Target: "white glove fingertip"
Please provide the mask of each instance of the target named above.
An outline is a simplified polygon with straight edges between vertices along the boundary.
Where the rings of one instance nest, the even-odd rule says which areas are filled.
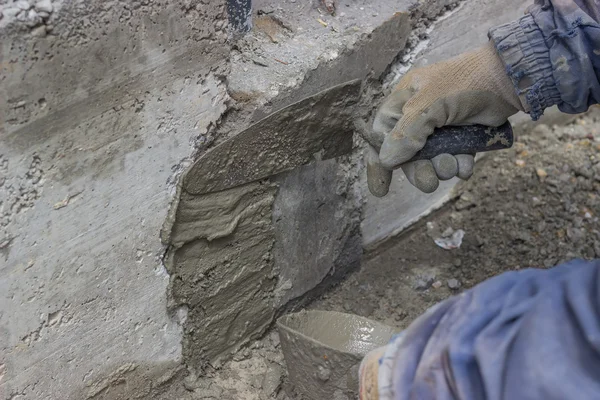
[[[459,170],[458,166],[458,162],[456,158],[450,154],[440,154],[431,160],[437,176],[441,180],[448,180],[456,176]]]
[[[456,155],[455,157],[458,163],[458,177],[463,180],[468,180],[472,176],[474,168],[474,156],[469,154],[462,154],[460,155]]]
[[[402,168],[410,183],[424,193],[433,193],[439,186],[439,180],[435,170],[431,161],[427,160],[420,160],[402,165]]]
[[[366,165],[367,163],[367,182],[369,190],[375,197],[383,197],[388,193],[392,177],[393,171],[385,169],[381,166],[378,155],[375,149],[370,146],[367,150]]]

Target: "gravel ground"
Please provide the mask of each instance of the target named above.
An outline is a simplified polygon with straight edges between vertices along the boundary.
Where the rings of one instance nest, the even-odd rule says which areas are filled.
[[[456,199],[400,235],[391,239],[365,256],[362,268],[308,307],[354,313],[403,328],[433,304],[504,271],[533,267],[548,268],[572,258],[600,258],[600,197],[600,109],[596,108],[565,126],[537,125],[533,130],[521,136],[511,150],[490,154],[478,163],[476,172],[472,178],[459,186]],[[167,398],[192,399],[287,399],[285,365],[280,351],[277,332],[273,332],[241,353],[219,370],[205,371],[200,378],[192,374],[174,392],[170,390]],[[447,237],[460,230],[465,232],[460,248],[451,250],[441,249],[434,240]]]

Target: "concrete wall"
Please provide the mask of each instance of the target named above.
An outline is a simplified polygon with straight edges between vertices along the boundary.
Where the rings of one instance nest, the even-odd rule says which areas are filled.
[[[229,54],[222,1],[45,1],[33,6],[35,2],[2,0],[0,71],[0,399],[118,398],[119,391],[143,395],[164,380],[171,379],[181,362],[181,329],[177,313],[168,315],[166,291],[169,278],[162,264],[164,249],[158,236],[175,191],[174,182],[197,146],[211,141],[209,130],[225,112],[228,96],[223,82]]]
[[[319,129],[304,132],[317,146],[305,154],[293,154],[309,164],[283,173],[277,166],[287,158],[263,162],[255,148],[241,146],[218,165],[207,163],[208,149],[223,142],[270,113],[334,85],[358,78],[369,82],[359,103],[370,107],[381,99],[381,82],[408,69],[428,43],[431,47],[418,62],[433,62],[485,40],[486,26],[512,19],[526,2],[517,1],[465,0],[474,7],[464,7],[437,25],[431,24],[457,4],[453,1],[340,1],[335,17],[318,10],[312,2],[255,0],[254,30],[240,40],[228,40],[223,1],[192,0],[164,1],[22,1],[2,0],[0,71],[0,399],[148,397],[187,366],[217,365],[250,340],[263,334],[278,314],[324,290],[360,264],[363,247],[379,242],[446,199],[453,182],[431,197],[418,194],[396,175],[391,196],[379,201],[368,195],[364,181],[361,140],[352,133],[350,107],[358,101],[358,87],[331,103],[331,115],[309,114]],[[211,185],[231,178],[222,166],[233,160],[255,167],[258,176],[223,190]],[[274,147],[307,137],[293,136],[260,140]],[[353,153],[330,159],[337,151],[352,148]]]

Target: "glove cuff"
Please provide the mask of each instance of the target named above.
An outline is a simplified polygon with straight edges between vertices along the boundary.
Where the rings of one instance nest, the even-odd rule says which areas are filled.
[[[488,36],[493,42],[498,53],[506,68],[506,72],[512,81],[521,102],[533,120],[539,119],[543,113],[544,109],[562,102],[553,73],[549,52],[541,31],[531,15],[527,15],[516,21],[493,28],[489,32]]]

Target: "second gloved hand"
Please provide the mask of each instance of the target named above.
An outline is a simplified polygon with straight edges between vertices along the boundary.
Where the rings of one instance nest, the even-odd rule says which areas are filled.
[[[435,128],[451,125],[467,125],[478,124],[494,127],[500,126],[511,116],[524,108],[505,69],[491,42],[478,50],[463,54],[450,60],[412,71],[404,76],[376,113],[373,125],[373,130],[376,136],[384,136],[379,155],[379,161],[385,169],[394,169],[401,167],[411,183],[426,194],[436,190],[439,185],[439,180],[446,180],[456,176],[462,179],[467,179],[471,176],[474,162],[474,155],[458,155],[442,154],[431,160],[408,162],[425,144],[428,136],[432,134]]]

